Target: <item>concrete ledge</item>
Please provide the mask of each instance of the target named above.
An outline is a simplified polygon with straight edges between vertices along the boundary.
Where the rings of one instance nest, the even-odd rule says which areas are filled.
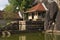
[[[52,30],[48,30],[44,32],[47,34],[49,34],[60,35],[60,31],[56,30],[55,29],[52,33]]]

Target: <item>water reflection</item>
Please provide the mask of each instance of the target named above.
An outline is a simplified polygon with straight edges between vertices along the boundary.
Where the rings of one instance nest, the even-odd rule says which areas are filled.
[[[4,36],[10,37],[11,33],[7,31],[3,31],[2,33],[2,37],[6,37]]]
[[[53,33],[45,33],[45,40],[56,40],[56,35]]]
[[[60,35],[57,35],[53,33],[54,34],[50,33],[23,33],[19,34],[15,34],[10,36],[11,37],[5,37],[7,36],[3,37],[0,36],[0,40],[60,40]]]
[[[19,40],[26,40],[26,36],[24,35],[20,36],[19,35]]]

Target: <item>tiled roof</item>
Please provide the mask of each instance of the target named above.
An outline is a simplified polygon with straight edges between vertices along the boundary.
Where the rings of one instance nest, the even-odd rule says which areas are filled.
[[[2,15],[4,11],[0,11],[0,19],[4,18],[3,17],[3,15]]]
[[[14,13],[14,16],[6,19],[13,19],[11,20],[16,19],[23,19],[21,18],[20,17],[18,13]],[[4,11],[0,11],[0,19],[4,19],[3,18]]]
[[[13,19],[21,19],[21,18],[18,13],[15,13],[14,17],[10,18]]]
[[[38,4],[31,8],[27,11],[25,12],[30,12],[41,11],[39,12],[43,11],[46,11],[43,5],[41,4],[43,3],[38,3]]]

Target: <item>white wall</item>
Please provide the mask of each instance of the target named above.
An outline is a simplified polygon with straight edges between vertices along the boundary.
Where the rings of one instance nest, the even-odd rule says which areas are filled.
[[[36,21],[38,19],[38,15],[34,15],[34,20]]]
[[[29,18],[27,19],[32,19],[32,15],[31,15],[27,17]]]

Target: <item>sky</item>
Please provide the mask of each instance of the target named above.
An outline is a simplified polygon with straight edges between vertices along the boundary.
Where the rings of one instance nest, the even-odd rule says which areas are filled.
[[[8,3],[8,0],[0,0],[0,10],[3,10]]]

